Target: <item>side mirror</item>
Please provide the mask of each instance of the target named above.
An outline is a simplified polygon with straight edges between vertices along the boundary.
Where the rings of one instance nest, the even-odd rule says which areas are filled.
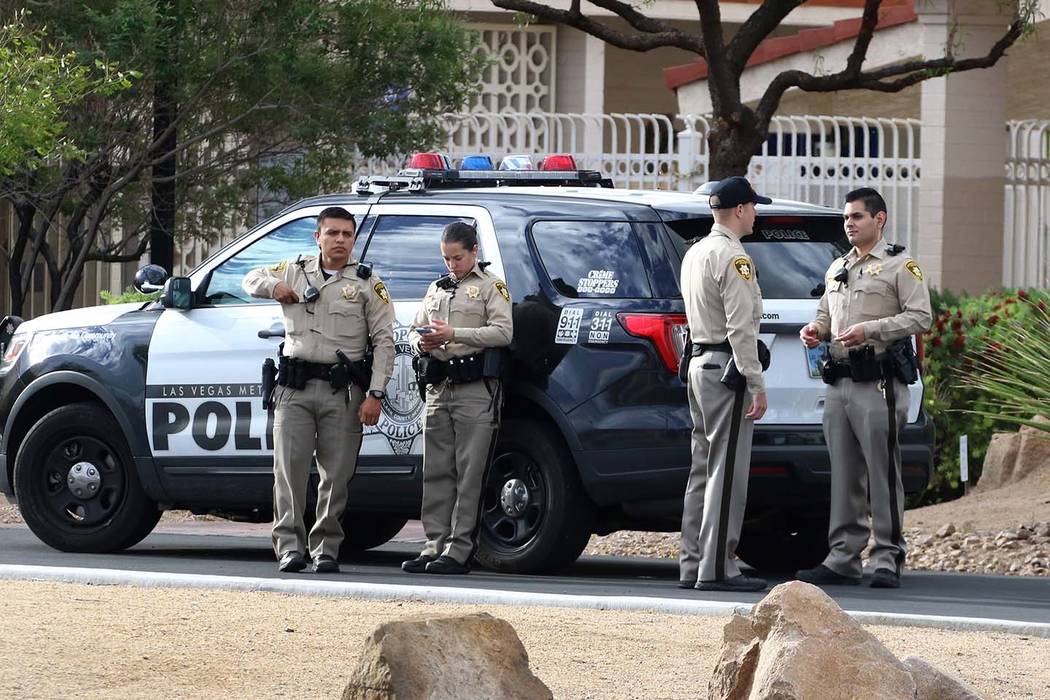
[[[152,293],[160,291],[164,288],[165,281],[168,279],[168,273],[163,267],[153,264],[149,264],[136,271],[133,280],[133,285],[138,292],[145,293]]]
[[[189,277],[172,277],[165,282],[160,300],[162,305],[166,308],[185,310],[191,309],[193,305],[193,296],[191,288],[191,281]]]

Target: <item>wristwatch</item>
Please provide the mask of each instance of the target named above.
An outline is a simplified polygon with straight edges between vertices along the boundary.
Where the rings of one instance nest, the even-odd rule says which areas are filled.
[[[384,391],[376,389],[372,389],[367,392],[369,396],[377,399],[382,400],[386,395]]]

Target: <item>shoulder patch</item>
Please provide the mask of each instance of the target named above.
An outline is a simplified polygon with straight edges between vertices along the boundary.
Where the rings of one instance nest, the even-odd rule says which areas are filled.
[[[375,294],[385,303],[390,304],[390,296],[383,282],[377,282],[373,287]]]
[[[733,260],[733,265],[740,277],[749,282],[753,277],[753,266],[751,261],[745,257],[738,257]]]
[[[496,281],[494,285],[497,290],[506,301],[510,303],[511,299],[508,289],[505,283],[501,281]]]
[[[288,263],[287,261],[282,261],[268,268],[272,271],[278,273],[283,272],[286,267],[287,267]]]
[[[912,261],[907,262],[905,266],[908,271],[920,282],[923,282],[924,277],[920,267],[914,260],[910,260]]]

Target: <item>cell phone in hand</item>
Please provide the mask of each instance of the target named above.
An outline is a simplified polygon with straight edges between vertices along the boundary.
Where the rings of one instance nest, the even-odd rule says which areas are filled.
[[[425,335],[433,332],[435,329],[428,327],[424,326],[416,328],[416,332],[421,335]]]

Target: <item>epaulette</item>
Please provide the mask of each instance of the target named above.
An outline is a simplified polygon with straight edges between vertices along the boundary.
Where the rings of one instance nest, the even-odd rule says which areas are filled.
[[[887,254],[891,256],[897,256],[907,248],[903,245],[894,243],[892,244],[887,244],[885,249]]]

